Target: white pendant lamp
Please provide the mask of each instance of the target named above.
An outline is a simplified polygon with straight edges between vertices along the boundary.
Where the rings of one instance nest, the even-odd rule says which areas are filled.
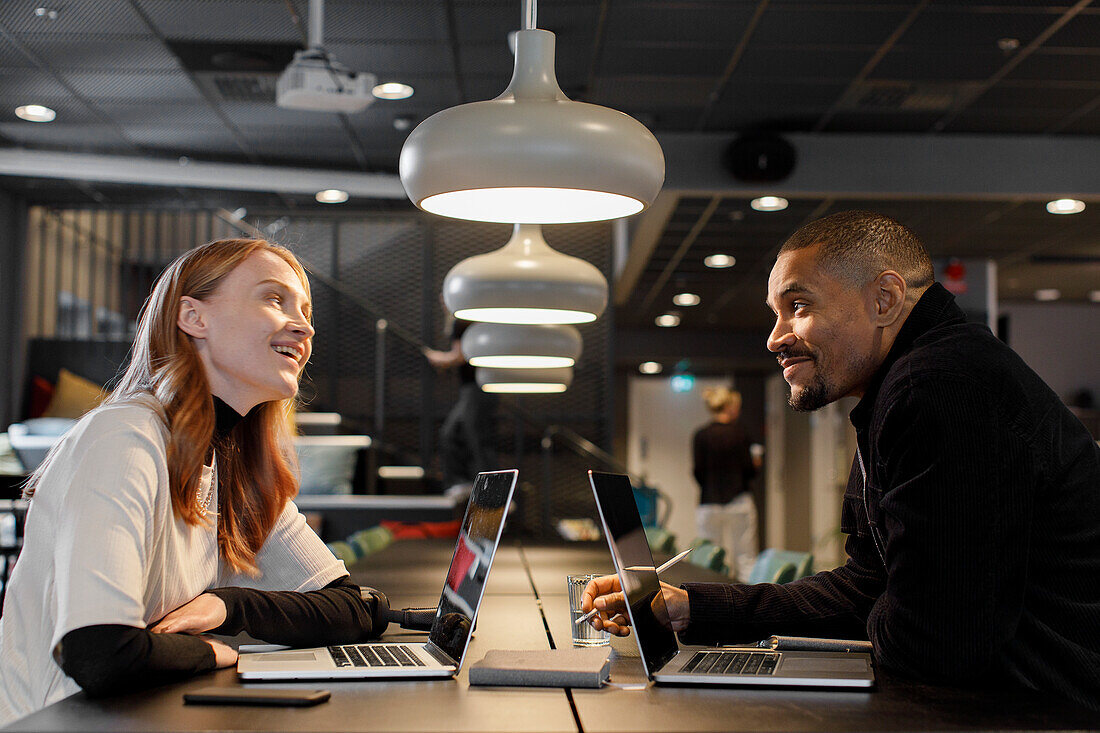
[[[575,327],[567,325],[524,325],[475,323],[466,330],[461,339],[461,349],[469,364],[476,367],[488,367],[522,369],[572,367],[581,354],[582,340],[580,333]]]
[[[444,280],[443,293],[446,306],[458,319],[507,324],[573,324],[594,321],[605,309],[608,297],[607,281],[596,267],[582,259],[557,252],[545,242],[539,224],[515,224],[512,238],[499,250],[465,259],[449,271]]]
[[[608,108],[569,100],[559,88],[554,71],[555,34],[535,28],[534,0],[525,0],[525,29],[516,33],[514,74],[508,87],[497,99],[466,104],[438,112],[425,120],[408,136],[400,154],[400,178],[411,201],[423,210],[444,216],[487,222],[570,223],[614,219],[638,213],[650,205],[660,190],[664,179],[664,159],[659,143],[646,127],[629,116]]]
[[[476,369],[476,380],[483,392],[494,393],[531,394],[563,393],[571,383],[574,370],[570,367],[546,369],[505,369],[481,367]]]

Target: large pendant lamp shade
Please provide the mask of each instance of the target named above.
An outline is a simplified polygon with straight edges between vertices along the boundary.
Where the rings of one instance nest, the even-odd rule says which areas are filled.
[[[483,392],[521,394],[543,394],[564,392],[572,382],[573,369],[569,367],[546,369],[505,369],[481,367],[476,369],[476,380]]]
[[[400,155],[400,178],[411,201],[425,211],[449,217],[488,222],[568,223],[605,220],[636,214],[652,204],[664,181],[664,156],[656,139],[644,125],[625,114],[608,108],[569,100],[559,88],[554,71],[555,35],[546,30],[529,29],[516,32],[514,73],[509,87],[495,100],[471,103],[440,111],[422,122],[407,138]]]
[[[544,241],[539,224],[515,224],[512,238],[499,250],[465,259],[449,271],[444,280],[443,293],[446,306],[458,319],[507,324],[572,324],[594,321],[607,305],[608,289],[606,280],[597,268],[584,260],[557,252]]]
[[[518,369],[572,367],[581,354],[582,340],[580,333],[575,327],[567,325],[523,325],[476,323],[466,330],[462,337],[461,349],[469,364],[476,367],[492,367]]]

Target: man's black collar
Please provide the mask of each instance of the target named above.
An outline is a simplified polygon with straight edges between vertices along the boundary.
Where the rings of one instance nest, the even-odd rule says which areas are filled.
[[[215,437],[219,439],[226,437],[245,416],[240,415],[235,409],[230,406],[217,396],[213,396],[213,402],[215,414]]]
[[[908,351],[916,339],[938,325],[948,322],[965,320],[964,314],[955,303],[955,297],[939,283],[935,281],[920,298],[904,322],[887,356],[870,381],[864,394],[849,416],[851,423],[858,429],[866,426],[869,422],[871,410],[877,398],[877,394],[886,375],[897,360]]]

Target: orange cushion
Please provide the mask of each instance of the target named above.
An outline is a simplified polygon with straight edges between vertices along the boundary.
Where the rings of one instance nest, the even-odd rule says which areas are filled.
[[[108,394],[98,385],[63,368],[59,372],[58,380],[55,386],[53,395],[42,416],[49,417],[78,418],[98,405]]]

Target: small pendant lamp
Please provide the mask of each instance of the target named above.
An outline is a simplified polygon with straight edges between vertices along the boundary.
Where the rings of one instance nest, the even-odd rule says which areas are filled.
[[[476,367],[488,367],[520,369],[572,367],[580,356],[582,345],[581,333],[574,327],[567,325],[523,325],[476,323],[466,330],[462,337],[461,348],[469,364]]]
[[[563,393],[571,383],[573,375],[573,367],[567,367],[544,369],[504,369],[485,367],[478,367],[476,371],[476,380],[482,391],[492,393],[531,394]]]
[[[608,297],[607,281],[597,268],[584,260],[557,252],[546,243],[538,224],[516,224],[511,238],[505,246],[495,251],[465,259],[453,267],[444,278],[443,293],[446,306],[458,319],[507,324],[574,324],[594,321],[605,309]]]
[[[420,123],[403,144],[399,162],[400,178],[411,201],[423,210],[448,217],[487,222],[570,223],[614,219],[638,213],[651,204],[663,185],[665,166],[660,144],[645,126],[627,115],[605,107],[569,100],[559,88],[554,71],[555,35],[535,28],[535,1],[526,0],[524,28],[516,33],[514,74],[508,88],[496,99],[466,104],[441,111]]]

